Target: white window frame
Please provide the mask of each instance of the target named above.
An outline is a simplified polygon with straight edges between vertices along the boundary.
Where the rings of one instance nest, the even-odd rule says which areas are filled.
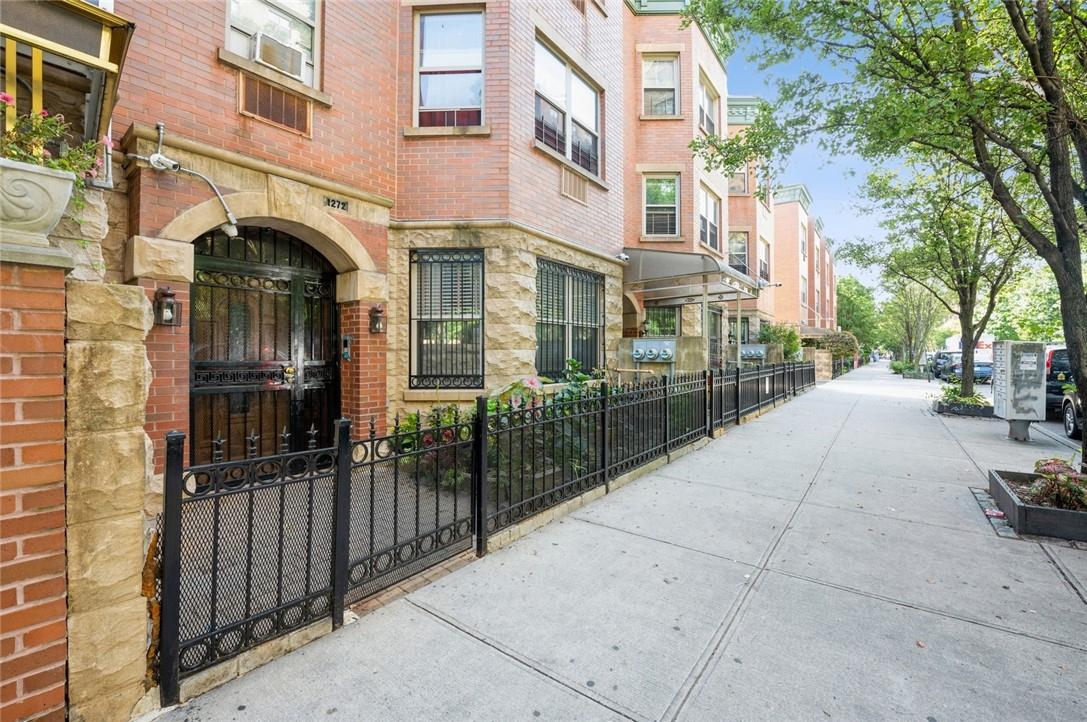
[[[314,17],[312,21],[299,15],[288,7],[274,0],[256,0],[264,5],[271,7],[311,27],[313,32],[312,55],[308,60],[313,67],[313,79],[309,81],[284,73],[284,76],[313,88],[321,88],[321,60],[323,53],[323,8],[324,0],[314,0]],[[229,50],[231,33],[235,26],[231,23],[230,0],[227,0],[225,10],[225,28],[224,45]],[[238,32],[249,35],[251,42],[254,34],[246,33],[242,28],[237,28]],[[283,72],[269,66],[263,66],[274,72]],[[247,52],[242,55],[248,60],[252,55]],[[108,0],[112,11],[113,0]],[[101,5],[102,9],[108,9]]]
[[[744,251],[742,263],[745,269],[747,269],[746,273],[750,274],[749,256],[751,235],[750,230],[730,230],[728,236],[728,245],[724,252],[731,267],[733,262],[732,243],[732,238],[733,234],[743,234],[744,238]]]
[[[721,252],[722,243],[721,232],[721,201],[720,197],[704,185],[700,185],[699,212],[699,239],[701,244],[717,252]],[[712,245],[709,241],[709,225],[712,225],[716,232],[717,246]],[[702,240],[702,221],[709,223],[706,230],[708,240]],[[712,209],[712,214],[707,215],[707,211]]]
[[[654,238],[678,238],[682,234],[681,211],[681,176],[677,173],[648,173],[643,175],[641,196],[642,200],[642,234],[647,237]],[[647,194],[647,182],[651,179],[669,179],[674,180],[676,189],[675,204],[676,232],[672,234],[652,234],[648,233],[647,215],[648,211]],[[663,208],[664,206],[656,206]]]
[[[704,74],[700,73],[699,78],[699,128],[708,134],[715,135],[720,126],[719,121],[720,95],[713,87]],[[708,118],[713,127],[707,129],[705,121]]]
[[[750,173],[749,166],[746,162],[741,169],[729,174],[729,191],[730,195],[750,195]],[[732,187],[732,182],[734,178],[742,178],[743,182],[743,186],[742,190],[734,191]]]
[[[421,108],[421,65],[422,49],[421,18],[425,15],[461,15],[476,14],[480,15],[482,32],[480,44],[481,54],[479,69],[481,81],[480,106],[480,127],[486,123],[486,14],[482,8],[437,8],[415,11],[413,19],[413,48],[412,127],[419,127],[419,110],[455,110],[451,108]],[[477,70],[476,66],[444,66],[440,69],[445,72],[466,71]],[[431,127],[446,127],[450,128],[459,126],[427,126]]]
[[[642,114],[647,117],[660,117],[669,118],[681,115],[681,72],[680,57],[678,53],[644,53],[641,57],[642,62],[641,67],[642,86],[641,90]],[[645,90],[665,90],[665,87],[647,87],[645,82],[646,74],[645,69],[648,61],[670,60],[673,65],[673,85],[671,89],[674,93],[673,114],[660,114],[651,112],[645,101]]]
[[[757,270],[758,276],[763,278],[769,282],[770,272],[770,243],[760,236],[758,239],[757,260],[759,267]],[[767,271],[765,277],[762,276],[762,263],[766,264]]]
[[[595,177],[603,177],[603,117],[601,111],[601,103],[602,89],[585,73],[581,71],[562,53],[543,36],[537,33],[535,41],[564,65],[566,71],[565,86],[566,103],[561,103],[544,92],[534,83],[534,92],[533,113],[535,119],[535,94],[562,112],[564,117],[564,148],[561,155],[572,162],[582,172]],[[595,132],[574,120],[572,109],[572,79],[575,75],[595,93],[595,111],[597,128]],[[573,125],[575,121],[579,127],[595,137],[598,171],[594,173],[573,160]],[[533,47],[533,72],[535,75],[535,45]],[[553,147],[544,144],[549,150],[557,152]]]
[[[808,228],[807,224],[802,222],[799,229],[800,233],[800,250],[801,258],[806,261],[808,257]]]
[[[808,280],[806,275],[802,275],[800,281],[800,297],[802,306],[808,307]]]

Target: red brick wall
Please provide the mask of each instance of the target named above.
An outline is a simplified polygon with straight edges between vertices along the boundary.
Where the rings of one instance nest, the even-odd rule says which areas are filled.
[[[136,23],[119,89],[119,102],[113,117],[114,134],[120,138],[133,121],[150,125],[163,120],[169,133],[308,172],[361,189],[392,197],[395,193],[395,106],[387,100],[395,96],[396,70],[396,21],[399,2],[324,2],[322,68],[320,88],[332,96],[332,107],[314,104],[311,139],[240,114],[237,108],[237,71],[218,62],[217,53],[225,43],[227,2],[148,2],[144,0],[117,0],[114,12]]]
[[[341,390],[341,416],[352,420],[352,435],[358,439],[368,434],[370,418],[375,416],[377,433],[384,433],[386,416],[386,334],[372,334],[369,330],[369,313],[372,302],[355,302],[339,304],[341,337],[352,336],[350,347],[351,360],[340,360]]]
[[[65,273],[59,269],[0,264],[0,424],[0,670],[0,718],[5,722],[26,719],[64,719],[66,668],[66,588],[64,453],[65,418],[64,381]]]
[[[145,429],[153,444],[155,473],[161,473],[164,467],[165,435],[172,430],[189,434],[190,315],[191,311],[189,285],[184,283],[141,280],[138,284],[144,288],[149,300],[154,303],[156,290],[167,286],[176,293],[175,299],[182,303],[181,326],[153,326],[145,341],[149,363],[152,368],[152,380],[148,394]],[[188,438],[185,458],[188,459]]]

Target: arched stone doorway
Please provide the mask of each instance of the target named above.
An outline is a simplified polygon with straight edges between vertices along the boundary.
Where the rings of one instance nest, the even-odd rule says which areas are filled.
[[[341,413],[335,294],[335,268],[322,254],[289,232],[261,225],[245,225],[239,227],[237,237],[229,238],[217,228],[202,235],[194,243],[194,279],[190,290],[190,463],[207,463],[218,457],[233,459],[305,448],[311,441],[322,447],[332,445],[332,422]]]

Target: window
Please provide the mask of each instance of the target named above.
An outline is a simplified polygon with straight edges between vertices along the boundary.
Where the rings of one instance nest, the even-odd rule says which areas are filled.
[[[799,234],[800,250],[802,259],[806,260],[808,255],[807,232],[807,225],[801,222]]]
[[[718,226],[720,215],[720,199],[704,187],[700,187],[700,241],[714,250],[719,250],[719,235]]]
[[[807,306],[808,302],[808,280],[806,276],[801,276],[800,282],[800,286],[801,300],[802,305]]]
[[[483,14],[479,12],[457,12],[453,13],[420,13],[418,17],[416,53],[417,125],[422,127],[474,126],[482,124],[483,62]]]
[[[230,0],[228,12],[227,50],[247,58],[253,58],[288,75],[295,77],[310,86],[317,86],[316,58],[320,56],[316,48],[318,37],[317,0]],[[262,43],[257,45],[259,35]]]
[[[594,175],[599,175],[600,119],[600,93],[562,59],[537,39],[535,54],[535,137],[540,143],[553,149]]]
[[[699,89],[699,127],[707,133],[712,135],[716,133],[716,128],[718,113],[718,100],[719,96],[713,91],[705,80],[700,78]]]
[[[744,231],[731,231],[729,234],[729,265],[744,274],[748,274],[747,256],[748,252],[748,232]]]
[[[769,267],[770,249],[769,244],[765,239],[759,238],[758,251],[759,277],[766,281],[770,281],[770,271]]]
[[[815,310],[818,315],[822,312],[822,306],[821,293],[820,289],[816,288],[815,293]]]
[[[681,321],[680,307],[675,306],[671,307],[647,307],[645,312],[644,331],[644,336],[651,337],[671,337],[680,335]]]
[[[748,184],[749,172],[746,163],[743,168],[730,174],[729,183],[729,192],[732,194],[748,194]]]
[[[679,114],[678,89],[678,56],[647,56],[643,58],[643,114],[651,116],[673,116]]]
[[[740,320],[740,332],[739,343],[745,344],[750,342],[750,319],[743,316]],[[736,318],[729,318],[729,343],[736,343]]]
[[[647,176],[644,180],[644,235],[667,236],[679,236],[678,223],[679,191],[679,176]]]
[[[538,375],[553,379],[562,379],[567,359],[572,358],[579,362],[586,371],[599,367],[601,363],[603,340],[603,275],[538,258],[537,283],[537,341],[536,366]]]
[[[410,251],[410,300],[411,368],[409,382],[410,388],[483,388],[483,281],[484,259],[483,250],[434,249]]]

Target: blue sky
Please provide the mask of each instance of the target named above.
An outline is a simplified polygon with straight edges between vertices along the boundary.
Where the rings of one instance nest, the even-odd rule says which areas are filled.
[[[860,237],[880,238],[883,234],[878,217],[860,213],[856,207],[858,192],[872,166],[857,156],[851,155],[830,157],[814,143],[798,149],[788,161],[783,177],[778,179],[779,185],[804,183],[813,197],[813,213],[822,219],[827,236],[835,243]],[[763,71],[746,59],[750,49],[741,48],[727,61],[729,95],[755,95],[771,100],[776,96],[774,78],[791,78],[803,71],[817,72],[825,78],[843,79],[842,73],[828,63],[809,56]],[[837,260],[838,276],[852,275],[873,288],[879,284],[878,272],[853,267]]]

